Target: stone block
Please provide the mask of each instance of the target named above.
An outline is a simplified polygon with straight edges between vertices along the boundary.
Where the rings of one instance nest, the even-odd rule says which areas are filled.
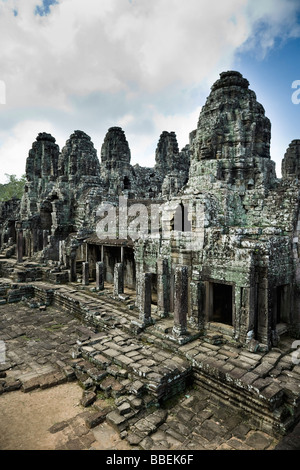
[[[117,431],[121,432],[127,429],[128,425],[126,418],[117,411],[111,411],[106,417],[107,422],[113,426]]]
[[[39,377],[33,377],[23,381],[22,380],[21,378],[22,383],[21,390],[25,393],[29,392],[38,388],[39,388],[40,384],[40,380]]]
[[[81,398],[80,402],[83,407],[87,407],[94,403],[95,402],[97,397],[95,392],[89,391],[84,391],[83,394],[82,398]]]
[[[121,415],[125,415],[129,413],[130,413],[131,409],[131,407],[129,403],[125,401],[126,402],[123,402],[119,407],[118,405],[118,410],[120,414]]]
[[[86,424],[89,429],[91,429],[97,426],[105,421],[107,415],[105,411],[98,411],[87,416],[85,419]]]

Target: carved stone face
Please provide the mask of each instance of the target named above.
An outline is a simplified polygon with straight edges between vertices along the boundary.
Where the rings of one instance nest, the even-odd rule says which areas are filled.
[[[232,71],[234,72],[225,72],[220,75],[220,79],[212,86],[210,94],[200,114],[196,136],[194,143],[195,149],[194,156],[197,160],[206,159],[230,159],[238,157],[257,157],[270,158],[269,150],[270,146],[271,127],[269,119],[265,115],[263,106],[257,102],[255,93],[248,88],[249,84],[247,80],[243,78],[241,73]]]

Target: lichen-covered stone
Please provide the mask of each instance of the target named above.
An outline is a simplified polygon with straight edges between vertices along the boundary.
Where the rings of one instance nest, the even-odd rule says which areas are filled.
[[[300,173],[300,139],[296,140],[293,140],[290,144],[286,152],[282,161],[282,175],[283,179],[299,179]]]
[[[196,329],[210,341],[232,341],[249,349],[264,350],[276,345],[283,330],[296,336],[300,334],[299,203],[300,140],[292,140],[282,162],[282,179],[277,178],[270,152],[271,124],[248,81],[238,71],[227,71],[214,83],[200,114],[197,126],[190,134],[188,143],[180,152],[175,132],[162,131],[155,152],[155,164],[152,168],[132,165],[130,147],[123,128],[110,127],[104,138],[99,157],[90,137],[82,131],[75,130],[61,151],[51,134],[40,133],[29,152],[26,164],[26,186],[19,210],[17,203],[1,204],[0,224],[1,246],[7,256],[17,256],[20,265],[25,257],[46,264],[57,263],[48,279],[88,282],[82,271],[88,265],[91,281],[97,280],[96,289],[104,290],[104,282],[113,283],[116,297],[122,296],[123,288],[136,288],[136,303],[144,320],[136,332],[153,326],[152,309],[154,302],[160,319],[175,313],[175,327],[170,335],[171,341],[189,341],[189,328]],[[108,202],[115,217],[108,227],[116,227],[115,233],[95,231],[100,218],[98,207],[105,207]],[[187,266],[187,278],[179,296],[175,273]],[[147,273],[147,301],[142,287]],[[18,273],[19,280],[27,275]]]

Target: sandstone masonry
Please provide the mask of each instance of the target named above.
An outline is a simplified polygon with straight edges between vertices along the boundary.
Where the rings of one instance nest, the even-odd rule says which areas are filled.
[[[131,164],[131,151],[124,131],[118,126],[108,130],[101,147],[100,160],[89,136],[82,131],[74,131],[61,151],[52,135],[40,133],[29,152],[26,164],[26,183],[22,201],[8,201],[0,205],[0,276],[18,283],[42,282],[93,289],[99,297],[109,291],[115,300],[126,302],[126,292],[133,293],[134,301],[128,307],[138,313],[125,319],[127,332],[135,338],[145,338],[153,333],[176,349],[204,341],[218,349],[218,354],[225,356],[226,345],[251,355],[275,352],[288,337],[291,345],[300,336],[299,202],[300,140],[292,140],[282,160],[282,177],[278,179],[270,153],[271,124],[248,82],[238,71],[228,71],[220,74],[202,108],[196,128],[190,134],[188,144],[179,151],[175,132],[163,131],[159,137],[153,169]],[[203,352],[188,357],[196,371],[195,377],[200,386],[208,386],[218,394],[246,403],[249,390],[260,393],[259,403],[251,399],[253,413],[271,420],[278,429],[292,419],[284,415],[290,405],[288,394],[270,383],[264,383],[268,396],[251,387],[253,377],[208,361]],[[293,419],[297,422],[299,394],[293,390]],[[283,414],[278,420],[271,411],[272,405]],[[122,367],[130,367],[130,361],[125,364],[120,360]],[[99,224],[108,230],[99,232]],[[97,328],[107,328],[100,322]],[[246,381],[237,383],[242,376]],[[255,370],[260,379],[260,370]],[[269,373],[266,368],[264,379]]]

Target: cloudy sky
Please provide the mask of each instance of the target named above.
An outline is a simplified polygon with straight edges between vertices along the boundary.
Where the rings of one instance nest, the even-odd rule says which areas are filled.
[[[276,169],[279,177],[282,157],[291,140],[300,137],[300,40],[300,0],[55,0],[0,0],[0,184],[6,181],[5,174],[23,175],[28,152],[39,131],[52,133],[61,148],[74,130],[80,129],[90,135],[99,155],[102,143],[109,126],[120,126],[124,129],[131,150],[132,162],[147,166],[153,166],[155,150],[161,131],[175,131],[180,148],[188,144],[190,132],[196,128],[199,114],[212,85],[223,70],[238,70],[248,79],[272,124],[271,156],[276,162]]]

